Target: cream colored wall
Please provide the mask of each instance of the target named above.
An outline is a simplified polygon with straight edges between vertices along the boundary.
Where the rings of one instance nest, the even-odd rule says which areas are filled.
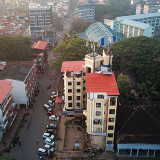
[[[105,148],[105,137],[103,136],[91,136],[91,142],[93,146],[94,144],[99,146],[101,148]]]
[[[105,54],[104,50],[103,49],[103,53],[104,63],[102,64],[110,64],[108,63],[112,64],[113,55],[110,56]],[[109,61],[110,61],[110,62],[109,63]]]

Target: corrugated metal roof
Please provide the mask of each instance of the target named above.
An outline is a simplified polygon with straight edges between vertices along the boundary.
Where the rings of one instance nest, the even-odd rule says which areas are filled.
[[[87,93],[92,92],[104,92],[108,95],[119,95],[119,91],[117,85],[117,83],[113,72],[111,75],[106,75],[102,73],[87,73],[86,76],[86,91]]]
[[[160,12],[155,12],[157,13],[153,13],[139,14],[135,15],[125,16],[118,17],[116,18],[119,22],[120,21],[124,19],[141,19],[145,18],[152,17],[160,16]]]
[[[70,71],[84,71],[83,65],[84,66],[85,65],[85,61],[64,61],[62,64],[61,72]]]
[[[145,29],[151,26],[148,24],[147,24],[140,22],[135,21],[133,20],[125,19],[121,21],[121,24],[128,24],[126,25],[134,26],[140,28]]]
[[[33,49],[37,49],[44,50],[46,47],[48,43],[49,42],[43,41],[38,41],[38,42],[33,44],[32,47]]]
[[[11,86],[11,82],[9,81],[4,80],[0,80],[0,104],[1,104],[9,93],[10,91],[13,87]]]

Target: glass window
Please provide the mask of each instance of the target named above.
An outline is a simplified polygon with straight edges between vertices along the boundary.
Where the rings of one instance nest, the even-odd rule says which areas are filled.
[[[101,103],[96,103],[96,108],[101,108]]]
[[[77,89],[77,93],[80,93],[80,89]]]
[[[77,107],[80,107],[80,103],[77,103]]]
[[[96,116],[101,116],[101,111],[96,111]]]
[[[109,122],[114,122],[114,118],[109,118]]]
[[[113,134],[112,133],[108,133],[108,137],[113,137]]]
[[[68,103],[68,107],[72,107],[72,103]]]
[[[72,96],[68,96],[68,100],[72,100]]]
[[[72,93],[72,89],[68,89],[68,93]]]
[[[87,88],[83,87],[83,91],[84,90]]]
[[[82,83],[78,82],[77,81],[77,85],[80,85]]]
[[[110,109],[109,112],[109,114],[115,114],[115,109]]]
[[[98,94],[97,99],[104,99],[104,95],[99,95]]]
[[[77,96],[77,100],[80,100],[80,96]]]
[[[93,119],[93,124],[101,124],[102,122],[102,120],[95,119],[94,121]]]
[[[112,141],[107,141],[107,144],[112,144]]]
[[[114,126],[110,126],[109,124],[108,129],[109,130],[113,130],[114,128]]]
[[[68,85],[72,85],[72,82],[68,82]]]

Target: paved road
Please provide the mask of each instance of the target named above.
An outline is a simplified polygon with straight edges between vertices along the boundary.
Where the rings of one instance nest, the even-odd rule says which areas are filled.
[[[36,101],[33,106],[33,109],[32,114],[28,120],[24,128],[23,133],[21,137],[21,142],[22,144],[23,145],[14,147],[9,154],[9,155],[17,160],[38,160],[40,159],[37,153],[38,148],[41,147],[43,148],[44,146],[44,141],[42,137],[43,134],[45,130],[46,125],[49,123],[50,123],[47,115],[43,108],[43,104],[47,103],[50,95],[51,91],[54,91],[56,87],[57,77],[55,77],[55,75],[54,71],[49,68],[51,67],[47,67],[45,72],[39,79],[39,84],[40,92],[38,96],[36,97]],[[50,82],[51,81],[50,78],[52,77],[52,85],[51,89],[48,90],[46,87],[49,81]],[[36,140],[37,138],[39,141],[39,143],[37,145]],[[51,55],[49,55],[49,59],[51,59]]]

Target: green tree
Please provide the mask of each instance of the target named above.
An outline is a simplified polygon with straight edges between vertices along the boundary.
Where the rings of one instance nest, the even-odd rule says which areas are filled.
[[[123,75],[122,72],[119,76],[118,74],[117,82],[118,88],[121,96],[126,96],[128,92],[129,90],[130,92],[131,86],[131,82],[128,76],[127,75]]]
[[[6,155],[7,156],[3,156],[2,160],[16,160],[14,158],[10,158]]]
[[[153,82],[151,83],[155,84],[156,88],[159,86],[160,82],[160,69],[159,71],[160,62],[158,59],[160,56],[160,40],[152,38],[144,37],[134,37],[132,38],[128,38],[113,44],[112,49],[113,57],[114,55],[113,62],[113,66],[114,70],[122,70],[127,69],[133,72],[135,76],[138,81],[138,83],[146,82],[147,80]]]
[[[16,61],[31,60],[31,55],[33,51],[32,51],[31,47],[31,43],[30,38],[22,36],[17,36],[13,37],[7,36],[0,36],[0,59],[3,61]]]
[[[55,58],[52,62],[52,65],[55,69],[60,70],[61,66],[63,61],[78,61],[83,60],[86,54],[88,54],[88,48],[86,46],[86,40],[85,40],[78,38],[71,38],[73,39],[69,39],[64,41],[60,44],[54,48],[53,53]],[[98,53],[102,53],[102,47],[100,48]]]
[[[73,20],[71,24],[70,33],[74,32],[78,33],[83,32],[88,28],[88,26],[92,24],[92,22],[87,20],[84,20],[77,18]]]
[[[149,81],[147,81],[140,84],[137,84],[138,89],[140,90],[140,94],[145,97],[149,98],[153,98],[159,93],[157,92],[156,91],[155,85],[154,85]]]

